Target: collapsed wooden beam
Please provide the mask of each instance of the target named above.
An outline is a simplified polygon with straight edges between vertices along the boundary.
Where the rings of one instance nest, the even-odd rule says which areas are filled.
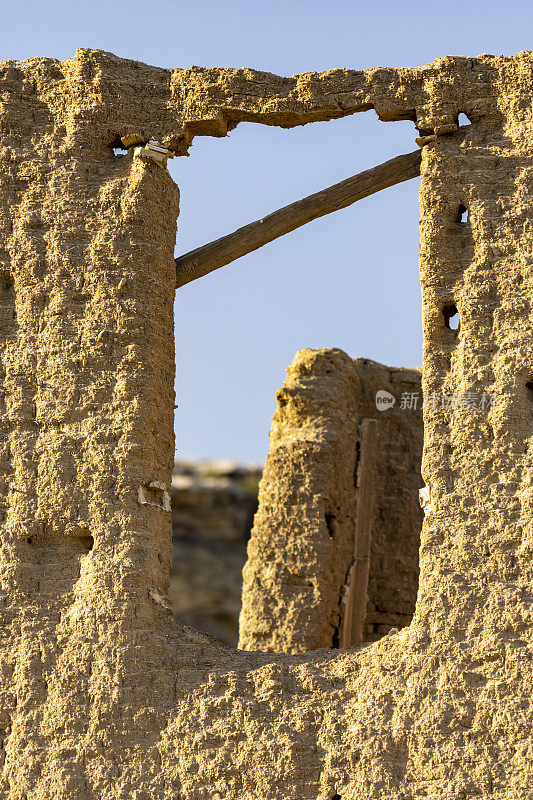
[[[223,237],[189,252],[176,259],[176,284],[178,288],[223,266],[319,217],[346,207],[359,200],[383,189],[418,176],[420,172],[421,150],[397,157],[284,207]]]

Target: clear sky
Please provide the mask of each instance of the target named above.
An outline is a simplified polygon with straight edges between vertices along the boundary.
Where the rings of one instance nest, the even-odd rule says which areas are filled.
[[[176,293],[176,396],[177,457],[216,458],[262,461],[265,457],[276,389],[283,383],[285,368],[299,348],[339,346],[352,356],[363,356],[394,365],[415,366],[421,363],[420,288],[418,278],[418,181],[410,181],[314,222]],[[418,66],[443,55],[509,54],[532,47],[533,5],[530,0],[451,0],[447,2],[382,0],[378,2],[294,0],[260,2],[235,0],[142,3],[135,0],[76,2],[3,0],[0,18],[0,59],[22,59],[39,55],[64,59],[72,56],[77,47],[97,48],[160,66],[247,66],[285,75],[337,67]],[[173,159],[170,169],[182,192],[176,254],[186,252],[303,196],[415,147],[413,123],[380,123],[373,111],[332,122],[313,124],[287,131],[243,123],[225,139],[196,138],[189,158]]]

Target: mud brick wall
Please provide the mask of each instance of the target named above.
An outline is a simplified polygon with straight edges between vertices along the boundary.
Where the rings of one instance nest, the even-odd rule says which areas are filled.
[[[7,800],[78,800],[140,798],[203,800],[332,800],[398,800],[445,799],[530,800],[533,784],[531,737],[533,670],[533,472],[532,189],[533,55],[525,51],[512,57],[446,57],[419,68],[341,69],[286,78],[246,69],[160,69],[98,51],[81,50],[64,62],[47,58],[0,62],[0,250],[2,329],[0,596],[0,795]],[[292,655],[234,651],[175,621],[166,597],[170,570],[171,526],[168,497],[173,461],[174,351],[172,321],[178,190],[164,166],[129,154],[117,159],[111,147],[117,141],[161,140],[176,156],[184,155],[195,135],[223,136],[241,120],[290,127],[373,109],[383,121],[410,119],[430,142],[423,150],[420,195],[420,264],[424,332],[423,385],[425,392],[491,392],[498,400],[489,408],[426,408],[422,473],[428,495],[421,535],[419,592],[411,625],[362,647]],[[455,306],[461,318],[460,330],[450,330],[446,320]],[[468,222],[458,222],[461,207],[468,208]],[[471,124],[456,127],[461,111]]]

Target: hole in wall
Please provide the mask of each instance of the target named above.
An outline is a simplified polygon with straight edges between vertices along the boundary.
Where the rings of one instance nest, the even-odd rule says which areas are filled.
[[[457,119],[457,123],[459,127],[464,127],[472,124],[471,120],[469,118],[464,112],[460,112]]]
[[[0,338],[6,339],[15,333],[17,326],[17,319],[15,299],[15,288],[14,279],[11,273],[5,269],[0,269]]]
[[[0,270],[0,292],[8,292],[12,290],[14,286],[14,281],[12,275],[6,270]]]
[[[124,156],[128,154],[128,150],[123,144],[120,137],[116,137],[109,145],[115,157],[119,157]]]
[[[459,331],[460,327],[460,319],[458,310],[455,304],[448,304],[443,307],[442,312],[444,320],[445,327],[453,331]]]
[[[283,408],[287,405],[288,401],[288,397],[283,389],[279,389],[276,393],[276,398],[279,408]]]
[[[469,213],[468,209],[464,204],[460,204],[457,213],[455,222],[464,224],[469,221]]]
[[[335,537],[335,525],[336,519],[334,514],[330,513],[326,513],[325,516],[326,525],[328,533],[331,539]]]
[[[525,382],[525,384],[526,388],[530,402],[532,402],[533,404],[533,378]]]
[[[156,506],[168,512],[171,512],[170,495],[163,484],[158,481],[153,481],[148,484],[141,485],[138,489],[138,502],[142,505],[151,505]]]

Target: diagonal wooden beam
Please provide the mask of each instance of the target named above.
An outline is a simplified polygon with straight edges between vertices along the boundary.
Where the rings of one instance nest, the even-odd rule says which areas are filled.
[[[284,207],[223,237],[189,252],[176,259],[176,284],[178,288],[223,266],[321,216],[346,207],[355,202],[388,187],[420,175],[421,149],[397,157]]]

